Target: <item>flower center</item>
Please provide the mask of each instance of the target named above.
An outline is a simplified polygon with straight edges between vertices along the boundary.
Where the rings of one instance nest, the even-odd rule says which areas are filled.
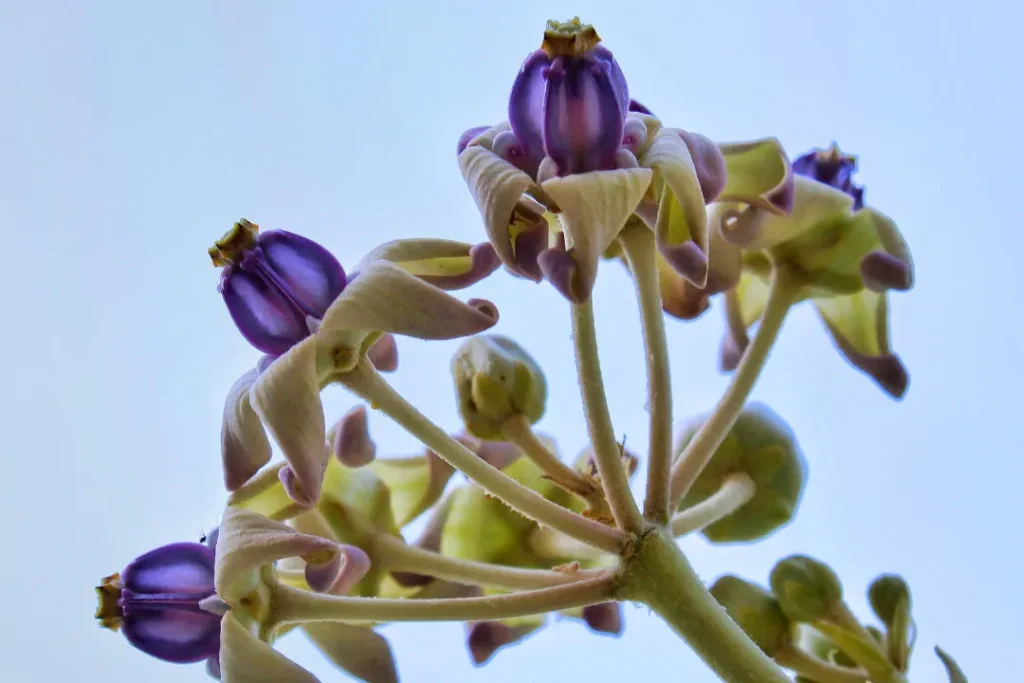
[[[234,224],[230,230],[208,250],[210,256],[214,266],[221,267],[238,262],[250,251],[256,247],[256,240],[259,230],[259,226],[243,218]]]
[[[583,24],[577,16],[568,22],[548,21],[541,48],[549,57],[553,58],[557,56],[581,56],[589,52],[599,44],[601,40],[593,26]]]

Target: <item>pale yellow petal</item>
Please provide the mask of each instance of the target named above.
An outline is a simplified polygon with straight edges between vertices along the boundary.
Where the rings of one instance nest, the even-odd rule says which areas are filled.
[[[706,256],[708,250],[707,219],[704,197],[695,165],[688,147],[678,129],[662,128],[655,135],[648,150],[639,160],[642,166],[655,169],[671,193],[663,191],[656,227],[656,232],[660,248],[682,245],[688,241],[693,241]],[[697,286],[703,286],[703,282],[697,282]]]
[[[236,616],[229,612],[222,620],[221,633],[220,666],[222,683],[320,683],[317,678],[254,636],[246,627],[241,624]]]
[[[778,215],[762,209],[752,208],[746,210],[736,226],[730,229],[727,222],[723,235],[729,240],[748,250],[767,249],[793,240],[814,230],[827,222],[836,220],[848,215],[853,204],[853,198],[841,191],[804,176],[796,175],[793,179],[793,207],[790,215]]]
[[[372,629],[338,622],[312,622],[304,625],[303,629],[311,640],[335,665],[357,679],[369,683],[398,683],[398,677],[392,652],[387,640]]]
[[[719,148],[725,159],[727,174],[726,184],[718,200],[724,202],[735,201],[778,214],[783,214],[792,198],[792,184],[794,178],[788,158],[776,137],[746,142],[720,144]]]
[[[549,179],[541,187],[561,208],[567,248],[577,264],[578,290],[582,298],[588,298],[596,276],[599,260],[606,249],[610,246],[635,210],[651,182],[652,172],[648,169],[635,168],[593,172]]]

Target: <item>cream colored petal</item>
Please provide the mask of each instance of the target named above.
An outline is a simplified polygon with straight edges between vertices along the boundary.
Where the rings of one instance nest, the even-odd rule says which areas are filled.
[[[853,204],[853,198],[843,192],[804,176],[796,175],[793,179],[793,207],[790,215],[780,215],[753,207],[744,210],[734,222],[726,221],[723,233],[725,239],[747,250],[760,250],[775,247],[805,235],[825,223],[839,219],[849,214]]]
[[[357,679],[369,683],[398,683],[398,677],[392,652],[387,640],[371,629],[338,622],[311,622],[303,625],[303,629],[312,642],[338,667]]]
[[[612,243],[636,208],[650,184],[653,175],[650,169],[635,168],[593,172],[550,179],[541,187],[561,208],[566,238],[566,245],[577,265],[577,292],[583,300],[588,298],[596,276],[599,258]]]
[[[515,262],[510,232],[510,224],[516,205],[527,190],[537,187],[528,175],[483,146],[470,146],[459,155],[458,160],[461,171],[484,221],[486,232],[499,257],[505,265],[514,268]]]
[[[659,248],[670,262],[698,287],[703,287],[707,276],[706,262],[708,251],[707,217],[704,196],[697,171],[688,146],[678,130],[669,128],[661,128],[656,134],[645,154],[639,160],[642,166],[654,169],[670,192],[663,190],[655,229]],[[672,255],[673,249],[692,241],[704,256],[704,264],[698,268],[689,264],[691,257],[679,264]]]
[[[424,339],[450,339],[476,334],[492,327],[498,320],[497,309],[489,301],[474,299],[464,302],[413,275],[394,263],[380,260],[368,264],[337,298],[326,312],[316,336],[324,362],[332,362],[339,372],[351,371],[367,342],[380,331]]]
[[[313,505],[319,496],[321,482],[328,457],[323,409],[320,400],[321,378],[317,368],[317,335],[302,341],[272,363],[254,384],[250,395],[253,406],[281,449],[299,489],[289,493],[299,504]]]
[[[786,213],[792,201],[793,181],[794,177],[788,158],[776,137],[746,142],[720,144],[719,148],[725,159],[727,178],[726,184],[719,198],[723,202],[735,201],[778,214]]]
[[[329,539],[300,533],[285,524],[241,508],[227,507],[224,512],[219,530],[215,566],[215,584],[218,595],[230,604],[250,593],[255,587],[260,569],[284,558],[298,557],[315,564],[323,564],[332,559],[340,550],[339,546]]]
[[[476,245],[449,240],[424,238],[392,241],[379,246],[364,257],[357,270],[377,260],[394,262],[408,272],[446,290],[468,287],[493,272],[500,263],[491,244]]]
[[[258,375],[257,370],[253,369],[240,377],[230,389],[225,401],[221,434],[221,449],[225,486],[230,491],[234,491],[243,485],[271,459],[271,447],[259,418],[250,403],[249,392]]]
[[[236,616],[229,612],[222,620],[221,633],[220,666],[222,683],[319,683],[319,679],[281,654],[257,638],[241,624]]]

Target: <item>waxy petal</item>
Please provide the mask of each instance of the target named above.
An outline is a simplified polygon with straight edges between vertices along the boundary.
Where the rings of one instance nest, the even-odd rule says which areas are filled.
[[[289,498],[280,481],[280,472],[288,465],[280,463],[263,470],[244,485],[232,493],[228,498],[227,505],[235,507],[241,507],[278,521],[290,519],[303,512],[307,508]]]
[[[341,462],[349,467],[359,467],[369,464],[376,458],[376,445],[369,433],[367,411],[365,406],[358,405],[343,416],[333,428],[328,436],[333,446],[333,454]]]
[[[179,663],[192,663],[201,661],[217,654],[221,645],[221,616],[202,610],[196,606],[191,607],[159,604],[134,606],[126,609],[121,631],[132,645],[149,655],[168,662]]]
[[[379,332],[391,333],[425,339],[451,339],[476,334],[492,327],[498,320],[498,311],[489,301],[474,299],[463,302],[388,261],[378,260],[368,264],[330,307],[322,320],[316,339],[322,353],[331,356],[322,362],[334,364],[334,370],[343,373],[351,370],[359,360],[358,352],[370,336]],[[281,362],[282,358],[272,365],[268,374]]]
[[[384,483],[390,493],[390,502],[395,522],[401,528],[415,519],[438,501],[455,471],[452,466],[430,451],[427,455],[408,458],[394,458],[380,459],[371,464],[370,468]]]
[[[511,227],[516,206],[525,191],[536,187],[532,178],[484,146],[469,146],[458,158],[460,169],[483,219],[488,238],[502,262],[512,270],[518,272],[512,241]]]
[[[220,665],[222,683],[265,683],[269,682],[290,683],[319,683],[319,679],[281,654],[254,636],[238,619],[234,614],[229,613],[223,619],[221,640]]]
[[[317,592],[345,595],[371,570],[371,562],[369,556],[360,548],[349,545],[340,545],[338,553],[329,558],[326,562],[318,563],[306,563],[304,569],[305,580],[310,589]]]
[[[814,304],[839,350],[853,366],[872,377],[881,388],[895,398],[902,398],[909,386],[909,376],[899,357],[892,353],[889,340],[888,317],[888,303],[885,295],[867,290],[863,290],[857,294],[815,299]]]
[[[386,260],[396,264],[408,272],[444,290],[461,289],[472,285],[487,277],[499,267],[500,260],[493,246],[488,243],[475,245],[442,239],[410,239],[388,242],[378,247],[365,256],[359,267],[377,260]]]
[[[233,269],[226,269],[221,281],[220,290],[233,320],[236,326],[248,342],[261,351],[271,355],[280,355],[310,334],[307,316],[295,307],[283,293],[256,274]]]
[[[398,676],[392,651],[387,640],[371,629],[339,622],[312,622],[303,625],[303,630],[309,638],[324,654],[335,665],[356,679],[370,683],[398,683]]]
[[[126,567],[121,576],[124,588],[137,594],[172,594],[205,597],[213,593],[214,552],[204,545],[197,543],[175,543],[155,549],[139,557]]]
[[[793,200],[791,215],[781,215],[751,206],[736,217],[735,222],[726,221],[723,231],[725,239],[747,250],[764,250],[791,241],[804,235],[830,220],[841,219],[848,216],[854,200],[844,193],[806,177],[797,175],[793,177]]]
[[[694,162],[687,144],[677,129],[661,128],[655,134],[647,150],[639,159],[641,165],[655,170],[664,181],[655,228],[659,251],[685,277],[701,288],[705,287],[707,274],[708,234],[704,195]],[[697,250],[685,246],[692,242]]]
[[[561,207],[567,247],[578,267],[572,290],[574,300],[583,301],[589,298],[596,277],[599,259],[618,235],[646,192],[653,175],[649,169],[637,168],[595,172],[550,179],[543,184],[543,190]]]
[[[544,51],[538,50],[529,55],[523,63],[511,89],[508,110],[510,126],[516,137],[520,141],[529,163],[525,165],[531,175],[536,174],[536,168],[544,154],[542,125],[547,87],[546,72],[550,65],[550,59]]]
[[[257,370],[253,369],[241,376],[230,389],[225,402],[221,433],[221,446],[224,481],[228,491],[235,491],[244,484],[264,466],[271,458],[271,447],[263,428],[262,423],[251,405],[249,393],[258,376]]]
[[[913,288],[915,279],[914,267],[910,249],[894,221],[883,213],[872,208],[865,208],[855,213],[851,221],[855,225],[859,223],[868,223],[878,238],[881,250],[877,254],[869,253],[860,264],[860,271],[866,286],[875,291],[884,291],[890,289],[905,291]]]
[[[705,204],[709,204],[721,195],[727,183],[727,168],[725,159],[717,144],[700,134],[678,130],[677,132],[684,141],[690,153],[703,195]]]
[[[317,368],[317,338],[313,337],[294,346],[290,351],[273,362],[265,373],[261,375],[253,386],[250,396],[253,407],[280,447],[302,495],[295,497],[297,503],[308,505],[315,503],[319,496],[321,482],[329,455],[325,445],[326,436],[323,411],[320,399],[320,378]]]
[[[319,317],[346,285],[345,271],[335,257],[326,249],[314,241],[302,236],[281,230],[260,233],[256,243],[263,251],[266,261],[272,268],[276,277],[296,304],[308,315]]]
[[[482,133],[488,130],[491,127],[486,125],[473,127],[465,131],[460,137],[457,143],[457,155],[461,154],[470,144],[470,143]]]
[[[260,569],[284,558],[299,557],[312,564],[326,564],[343,549],[330,539],[300,533],[286,525],[241,508],[227,507],[223,515],[215,567],[215,582],[218,595],[230,604],[244,597],[255,588]]]
[[[740,202],[775,214],[785,214],[791,210],[793,199],[793,173],[788,159],[779,141],[775,137],[747,142],[720,144],[719,148],[725,161],[727,179],[718,201]]]

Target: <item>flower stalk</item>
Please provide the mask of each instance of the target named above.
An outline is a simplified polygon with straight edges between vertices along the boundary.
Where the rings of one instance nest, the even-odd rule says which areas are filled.
[[[672,518],[670,526],[673,536],[678,537],[699,531],[736,511],[752,499],[758,489],[750,476],[742,472],[738,472],[726,478],[718,492],[696,505],[678,513]]]
[[[372,367],[361,362],[354,370],[338,377],[340,383],[383,412],[408,431],[439,456],[490,493],[529,518],[603,550],[616,553],[626,543],[626,537],[620,531],[581,516],[546,499],[484,461],[427,418],[392,388],[388,382]]]
[[[650,415],[648,470],[644,508],[644,518],[659,525],[668,522],[671,467],[672,427],[672,402],[669,355],[662,313],[662,302],[657,266],[657,255],[654,235],[650,230],[637,226],[629,226],[620,234],[619,241],[635,282],[644,340],[648,379],[648,410]]]
[[[601,491],[580,472],[567,465],[546,447],[533,430],[527,418],[518,414],[506,421],[502,426],[503,432],[508,441],[515,445],[529,458],[555,483],[591,504],[599,504],[603,499]]]
[[[789,310],[796,300],[799,283],[797,276],[783,265],[775,264],[772,269],[769,293],[760,324],[754,338],[744,353],[730,384],[708,419],[676,460],[671,472],[671,499],[676,502],[684,497],[705,467],[739,416],[763,368]]]

